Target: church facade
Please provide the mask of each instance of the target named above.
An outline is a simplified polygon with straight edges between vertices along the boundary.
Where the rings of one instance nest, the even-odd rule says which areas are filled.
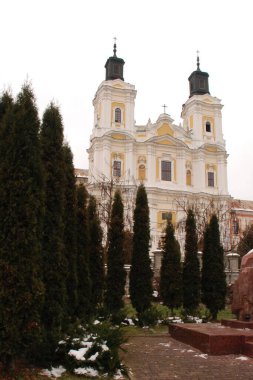
[[[167,219],[171,220],[175,226],[176,234],[183,252],[184,238],[184,224],[187,208],[192,207],[198,216],[197,222],[200,229],[212,212],[217,211],[224,220],[221,224],[223,243],[229,245],[229,230],[225,221],[231,198],[228,192],[227,177],[227,154],[222,129],[222,107],[221,100],[209,93],[209,77],[208,73],[201,71],[198,57],[196,70],[192,72],[188,79],[189,83],[189,98],[185,100],[181,113],[182,125],[175,124],[172,118],[164,111],[153,124],[150,119],[146,125],[135,125],[135,107],[136,91],[135,86],[124,81],[124,60],[116,56],[116,44],[114,44],[114,56],[109,57],[105,65],[106,73],[105,80],[99,85],[93,101],[94,111],[94,122],[88,151],[89,157],[89,191],[98,197],[102,197],[101,188],[107,184],[115,184],[123,189],[125,203],[134,198],[137,186],[142,182],[145,186],[148,197],[150,212],[151,242],[151,252],[157,249]]]

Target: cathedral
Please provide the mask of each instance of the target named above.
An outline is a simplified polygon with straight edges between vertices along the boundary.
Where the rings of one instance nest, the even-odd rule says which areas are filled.
[[[94,111],[94,122],[88,152],[89,158],[88,187],[90,192],[100,199],[101,203],[106,202],[105,190],[110,185],[119,186],[122,190],[127,215],[128,210],[132,211],[133,205],[129,205],[134,199],[138,185],[143,182],[147,192],[150,210],[151,246],[151,252],[155,251],[158,247],[167,219],[171,220],[175,227],[177,237],[183,252],[184,238],[184,227],[180,228],[185,221],[187,208],[192,207],[199,215],[198,223],[201,224],[201,218],[217,210],[225,215],[231,198],[228,192],[227,177],[227,152],[222,130],[222,105],[220,99],[210,94],[208,73],[201,70],[198,56],[196,68],[189,76],[189,98],[185,100],[181,112],[182,124],[177,125],[166,111],[164,105],[164,113],[160,114],[154,124],[149,120],[146,125],[135,125],[135,101],[137,92],[134,85],[124,81],[124,59],[117,57],[117,47],[115,42],[112,56],[107,59],[105,66],[105,79],[101,83],[98,88],[93,101]],[[221,227],[223,235],[223,244],[229,244],[229,228],[225,223]],[[131,229],[131,215],[126,221]]]

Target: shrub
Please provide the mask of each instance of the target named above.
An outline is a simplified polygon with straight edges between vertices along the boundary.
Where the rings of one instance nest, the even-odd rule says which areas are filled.
[[[119,358],[119,350],[122,344],[126,342],[123,330],[120,328],[113,326],[110,322],[106,322],[94,324],[87,327],[80,326],[76,328],[74,333],[59,342],[57,353],[57,364],[63,365],[69,372],[77,374],[84,373],[85,370],[92,369],[100,374],[104,373],[113,374],[119,370],[126,375],[126,371]]]

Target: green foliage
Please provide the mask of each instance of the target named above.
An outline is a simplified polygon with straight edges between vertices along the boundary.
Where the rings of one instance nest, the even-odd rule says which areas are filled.
[[[73,319],[76,315],[76,311],[78,303],[77,284],[77,246],[76,248],[77,240],[77,229],[76,222],[77,224],[76,210],[77,203],[76,196],[76,182],[73,163],[73,156],[71,150],[68,145],[64,145],[63,148],[64,172],[65,183],[64,184],[64,246],[65,250],[64,254],[66,258],[68,267],[66,280],[67,298],[67,315]]]
[[[44,290],[41,278],[40,256],[41,252],[41,234],[43,202],[43,179],[40,152],[40,146],[38,136],[40,125],[36,103],[31,86],[26,84],[22,88],[14,104],[9,94],[4,94],[0,101],[0,248],[0,360],[7,368],[17,356],[27,356],[37,341]]]
[[[89,271],[88,232],[87,207],[87,199],[88,195],[86,189],[82,184],[77,187],[77,242],[76,240],[77,247],[77,261],[78,295],[77,316],[82,320],[87,321],[92,313],[91,308],[91,283]]]
[[[174,233],[174,229],[172,224],[169,220],[166,227],[164,242],[163,247],[163,255],[161,268],[160,273],[160,289],[161,295],[164,305],[165,305],[172,309],[181,306],[182,302],[182,271],[180,259],[180,248],[178,243],[175,238]]]
[[[192,314],[199,304],[200,300],[200,273],[199,262],[197,254],[198,250],[197,243],[196,223],[194,214],[192,210],[188,210],[187,214],[186,225],[185,250],[185,256],[183,266],[183,306],[188,312]]]
[[[65,367],[73,374],[77,368],[85,368],[90,367],[96,370],[101,374],[108,373],[112,375],[118,370],[127,373],[121,363],[119,356],[119,350],[122,344],[126,342],[125,334],[123,329],[114,327],[107,320],[106,322],[92,325],[85,327],[79,326],[67,337],[59,342],[57,353],[57,362]],[[79,358],[75,356],[79,351]]]
[[[88,220],[89,242],[89,268],[91,283],[91,304],[93,309],[98,307],[101,303],[103,298],[104,280],[103,250],[102,243],[102,231],[97,211],[96,202],[95,198],[92,196],[90,196],[88,208]]]
[[[63,133],[62,118],[58,107],[51,103],[44,113],[40,137],[42,146],[42,156],[45,178],[45,210],[43,234],[42,244],[43,252],[43,275],[45,287],[45,301],[42,316],[43,324],[45,328],[45,338],[51,341],[56,340],[61,331],[66,314],[66,310],[67,294],[66,289],[67,263],[64,250],[64,217],[65,195],[65,186],[63,144]]]
[[[224,268],[224,254],[223,249],[220,243],[220,237],[218,220],[215,214],[211,217],[210,224],[206,228],[204,236],[203,262],[202,267],[202,299],[203,303],[207,306],[211,313],[213,319],[216,319],[218,311],[224,308],[225,304],[226,290],[226,282]]]
[[[253,250],[253,224],[245,230],[241,239],[238,245],[238,246],[237,250],[241,257],[248,253],[252,248]]]
[[[152,294],[152,278],[153,274],[151,268],[151,263],[149,255],[150,230],[149,211],[147,196],[144,185],[139,185],[137,192],[136,203],[134,213],[133,242],[133,252],[131,269],[130,274],[130,295],[133,306],[135,307],[138,313],[142,313],[151,306]]]
[[[124,234],[123,209],[123,205],[120,192],[116,190],[114,197],[112,208],[110,224],[108,234],[108,253],[106,285],[105,302],[106,307],[110,313],[114,314],[118,312],[124,305],[123,298],[125,291],[124,286],[125,288],[126,273],[124,267],[124,257],[123,248]]]

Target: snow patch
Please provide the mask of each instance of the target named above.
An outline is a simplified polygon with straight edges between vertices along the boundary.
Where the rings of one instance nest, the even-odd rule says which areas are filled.
[[[58,367],[52,367],[51,370],[46,369],[42,370],[41,375],[49,376],[50,377],[54,377],[56,378],[61,377],[62,374],[66,372],[66,369],[64,367],[60,366]]]
[[[78,350],[70,350],[68,353],[68,355],[73,356],[78,360],[83,360],[81,361],[87,360],[84,357],[87,352],[92,345],[94,343],[90,342],[83,342],[83,344],[87,347],[83,347]]]
[[[96,353],[88,358],[89,361],[95,361],[97,357],[99,354],[97,351]]]
[[[243,360],[241,361],[249,360],[249,358],[244,356],[240,356],[235,359],[239,360]]]
[[[206,354],[197,354],[193,356],[195,357],[199,357],[205,359],[209,358],[208,357],[208,355]]]
[[[159,345],[166,347],[170,347],[171,345],[171,343],[159,343]]]
[[[95,377],[100,375],[99,374],[98,371],[91,367],[81,368],[82,367],[75,369],[74,372],[75,374],[80,375],[87,375],[91,377]]]

